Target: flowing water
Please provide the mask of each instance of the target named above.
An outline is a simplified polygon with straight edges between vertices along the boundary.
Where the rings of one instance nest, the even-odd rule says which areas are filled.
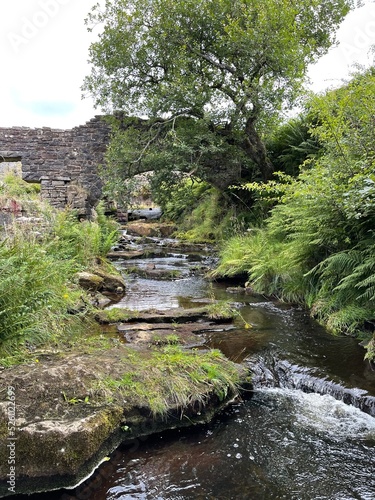
[[[138,440],[115,451],[109,462],[104,463],[89,480],[76,489],[41,498],[91,498],[96,500],[233,499],[347,500],[352,499],[375,500],[375,372],[363,358],[366,351],[352,338],[333,337],[308,317],[305,311],[261,299],[254,299],[240,292],[228,293],[224,285],[210,283],[190,272],[193,259],[187,255],[174,255],[153,260],[156,268],[177,269],[182,271],[180,278],[172,281],[161,281],[128,277],[127,296],[116,306],[140,309],[157,308],[194,307],[208,298],[232,300],[240,313],[235,329],[223,332],[210,332],[205,346],[219,348],[232,360],[246,362],[254,373],[254,394],[250,399],[230,407],[209,425],[165,433]],[[149,260],[131,261],[132,266],[146,266]],[[117,265],[124,270],[130,263],[118,261]],[[203,265],[209,259],[203,256]]]

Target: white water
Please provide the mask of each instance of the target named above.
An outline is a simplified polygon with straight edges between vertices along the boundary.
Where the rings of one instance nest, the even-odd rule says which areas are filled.
[[[271,388],[260,391],[271,397],[281,399],[287,399],[293,407],[294,425],[298,428],[316,432],[321,435],[337,440],[355,439],[358,440],[375,440],[375,418],[354,407],[337,400],[329,395],[322,395],[314,393],[306,393],[299,390],[275,388]]]

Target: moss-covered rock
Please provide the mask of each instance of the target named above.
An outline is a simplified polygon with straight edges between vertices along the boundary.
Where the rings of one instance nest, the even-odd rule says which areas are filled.
[[[14,422],[10,420],[8,392],[3,391],[0,403],[0,437],[3,445],[0,449],[0,497],[18,493],[30,493],[75,485],[86,476],[111,452],[123,441],[173,428],[209,421],[216,412],[240,394],[238,389],[248,383],[248,372],[242,367],[225,359],[219,352],[187,351],[177,346],[153,347],[135,349],[118,341],[97,347],[88,340],[76,346],[76,351],[33,356],[27,364],[10,367],[0,372],[0,387],[10,387],[15,409]],[[6,482],[9,472],[9,444],[14,439],[16,461],[16,491],[10,491]],[[165,377],[166,368],[169,375]]]
[[[78,272],[76,276],[77,276],[78,283],[82,288],[91,292],[112,293],[123,295],[126,287],[125,282],[121,275],[115,275],[106,273],[101,270],[95,270],[91,272],[86,271]]]

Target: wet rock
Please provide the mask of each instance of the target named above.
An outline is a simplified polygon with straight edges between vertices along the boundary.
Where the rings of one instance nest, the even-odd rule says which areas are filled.
[[[85,290],[92,292],[95,292],[102,288],[103,281],[102,277],[92,273],[84,271],[77,273],[78,282],[79,286]]]
[[[171,236],[175,232],[177,228],[174,224],[164,223],[137,222],[136,222],[132,222],[127,224],[127,230],[128,234],[149,237],[162,237],[166,238]]]
[[[100,270],[96,270],[92,272],[85,271],[77,273],[78,284],[84,289],[91,292],[114,293],[122,295],[125,293],[125,287],[126,287],[124,279],[119,275],[114,275],[106,273]]]
[[[181,323],[191,321],[198,321],[203,319],[209,319],[215,322],[224,322],[223,318],[219,317],[215,318],[210,318],[210,315],[206,307],[200,307],[188,309],[178,308],[167,310],[163,310],[139,311],[135,318],[130,318],[129,321],[144,321],[154,323],[172,322]],[[231,322],[231,319],[227,320]]]
[[[245,288],[243,287],[228,287],[226,290],[226,292],[235,294],[239,293],[243,293],[245,292]]]
[[[180,278],[182,274],[182,272],[178,270],[163,269],[157,268],[153,263],[144,267],[136,266],[132,267],[128,267],[127,270],[130,273],[146,279],[163,280],[172,280]]]
[[[112,302],[112,298],[110,298],[98,292],[93,295],[91,302],[92,305],[100,309],[104,309],[106,307]]]
[[[125,250],[115,250],[108,253],[107,257],[112,260],[118,260],[122,259],[126,260],[131,259],[136,259],[144,257],[147,253],[143,250],[129,250],[131,251]]]
[[[130,395],[118,393],[115,385],[102,387],[99,383],[107,378],[121,381],[129,370],[129,360],[133,359],[128,347],[118,343],[115,347],[93,353],[58,353],[46,356],[24,365],[11,367],[0,372],[0,383],[2,387],[11,387],[16,403],[16,413],[13,430],[17,456],[17,494],[37,492],[75,485],[92,472],[97,465],[122,442],[165,430],[207,422],[221,409],[229,404],[232,399],[239,394],[229,389],[227,397],[222,401],[209,385],[202,384],[202,391],[192,398],[190,403],[182,408],[171,400],[166,414],[154,414],[148,404]],[[3,445],[0,449],[0,496],[10,495],[6,482],[9,468],[8,462],[9,450]],[[9,438],[9,402],[4,394],[0,403],[0,438],[3,443]],[[246,382],[248,375],[246,369],[228,362]],[[126,435],[124,427],[131,429],[131,436]],[[186,418],[181,418],[182,411]]]
[[[106,273],[100,270],[94,270],[95,274],[101,277],[103,281],[102,282],[102,287],[101,291],[106,292],[119,294],[123,294],[125,291],[126,285],[124,280],[121,275],[115,275]]]
[[[173,323],[162,323],[156,324],[154,323],[118,324],[117,329],[120,334],[124,336],[127,342],[135,344],[146,344],[150,346],[157,346],[178,344],[191,347],[194,346],[204,345],[206,339],[203,334],[209,332],[226,331],[234,327],[226,325],[220,325],[210,322],[202,321],[198,322],[181,323],[177,324]]]

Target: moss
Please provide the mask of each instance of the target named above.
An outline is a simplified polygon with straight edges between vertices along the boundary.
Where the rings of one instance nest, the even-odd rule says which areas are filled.
[[[99,342],[97,350],[87,354],[64,354],[60,356],[41,357],[40,362],[3,370],[2,377],[15,387],[18,407],[22,409],[26,423],[17,429],[17,488],[22,492],[39,491],[53,487],[71,486],[92,471],[93,467],[124,440],[132,439],[164,430],[209,421],[216,412],[238,394],[241,386],[246,382],[248,373],[244,368],[229,361],[218,351],[187,351],[175,344],[149,350],[137,350],[120,343],[110,349]],[[7,458],[5,449],[0,449],[0,477],[6,477]],[[7,431],[3,417],[0,421],[0,433],[3,437]],[[177,338],[172,334],[167,337],[172,344]]]
[[[128,309],[114,307],[114,308],[97,311],[95,314],[95,320],[102,324],[108,324],[115,323],[123,321],[127,321],[132,318],[136,318],[138,315],[138,311],[132,311]]]
[[[119,426],[122,416],[122,410],[118,407],[113,407],[95,413],[85,418],[71,421],[48,420],[38,423],[30,424],[23,428],[18,428],[16,445],[17,453],[17,471],[21,477],[25,472],[28,476],[41,475],[45,476],[66,475],[75,475],[80,468],[98,451],[103,443]],[[7,472],[7,450],[2,450],[0,455],[1,467],[1,476],[5,476]]]
[[[194,401],[198,403],[200,407],[204,407],[212,392],[222,400],[229,394],[237,394],[243,368],[227,360],[219,351],[213,350],[208,352],[183,350],[180,346],[170,345],[147,353],[138,353],[126,358],[126,370],[120,378],[107,377],[100,383],[100,387],[121,400],[125,399],[133,404],[139,404],[149,407],[154,416],[167,414],[171,406],[180,409],[181,413]]]

